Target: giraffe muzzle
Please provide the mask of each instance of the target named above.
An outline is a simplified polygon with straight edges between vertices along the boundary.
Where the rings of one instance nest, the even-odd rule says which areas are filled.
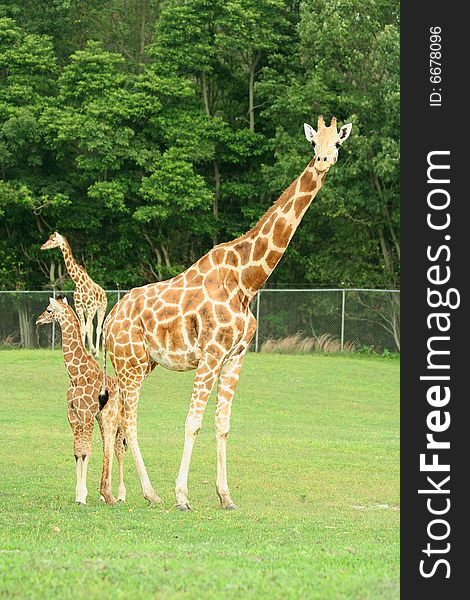
[[[317,155],[314,165],[315,169],[320,173],[323,173],[329,170],[329,169],[334,162],[326,156],[323,156],[319,155],[318,157]]]
[[[41,245],[40,249],[43,250],[51,249],[52,248],[56,246],[52,245],[50,241],[48,241]]]
[[[38,325],[40,325],[49,323],[53,322],[51,321],[53,320],[45,316],[39,316],[36,320],[35,324]]]

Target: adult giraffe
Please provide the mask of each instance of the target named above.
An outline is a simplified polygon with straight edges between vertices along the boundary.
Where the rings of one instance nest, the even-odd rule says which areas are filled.
[[[41,250],[48,250],[54,248],[59,247],[62,253],[67,270],[71,278],[75,285],[74,295],[73,293],[75,309],[79,319],[81,336],[83,344],[85,345],[85,336],[87,337],[89,348],[91,353],[98,357],[101,332],[107,306],[107,299],[104,289],[94,282],[83,267],[77,263],[73,256],[70,246],[66,238],[57,232],[53,232],[46,242],[41,246]],[[96,346],[93,345],[93,319],[97,312],[96,342]]]
[[[175,489],[177,509],[189,510],[187,483],[190,460],[195,438],[200,429],[205,408],[213,386],[218,378],[215,422],[216,428],[217,468],[216,487],[223,509],[237,509],[230,496],[226,473],[226,441],[230,426],[231,406],[244,356],[256,328],[256,321],[248,306],[279,262],[304,214],[321,187],[328,170],[337,160],[339,146],[349,137],[352,125],[348,124],[337,130],[335,117],[328,128],[320,115],[317,132],[307,123],[304,127],[306,138],[315,148],[315,156],[304,170],[249,232],[231,242],[217,245],[183,273],[169,280],[133,289],[114,307],[105,322],[103,342],[104,376],[106,365],[106,340],[112,363],[117,375],[122,405],[122,426],[140,477],[144,497],[151,501],[160,501],[150,483],[137,441],[137,406],[142,382],[157,364],[176,371],[196,370],[190,407],[186,422],[183,454]],[[104,451],[112,454],[111,443]]]

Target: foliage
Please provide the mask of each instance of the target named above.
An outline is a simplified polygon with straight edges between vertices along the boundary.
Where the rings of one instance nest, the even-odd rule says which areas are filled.
[[[308,213],[270,282],[372,287],[398,286],[399,270],[399,59],[398,4],[395,0],[229,0],[55,0],[45,3],[34,0],[0,2],[0,288],[39,288],[66,283],[58,251],[44,254],[38,248],[54,228],[68,237],[77,257],[101,285],[128,287],[172,276],[190,264],[217,242],[229,240],[249,229],[311,159],[311,149],[303,137],[302,124],[320,113],[354,123],[353,132],[323,190]]]

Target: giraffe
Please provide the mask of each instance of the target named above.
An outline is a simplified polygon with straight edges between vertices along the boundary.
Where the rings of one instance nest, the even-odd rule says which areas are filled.
[[[346,124],[338,130],[335,116],[327,127],[322,116],[318,116],[318,131],[304,123],[305,138],[314,146],[315,155],[301,174],[291,184],[251,230],[233,241],[217,245],[184,272],[168,280],[132,289],[113,308],[105,322],[103,341],[103,356],[108,351],[117,376],[122,405],[125,435],[139,474],[144,497],[151,501],[160,501],[150,483],[137,440],[137,406],[142,382],[157,364],[175,371],[196,370],[189,411],[186,419],[183,452],[175,487],[176,507],[184,512],[190,509],[187,484],[190,461],[195,440],[200,429],[205,408],[212,389],[218,379],[215,416],[217,465],[216,470],[216,490],[223,509],[238,509],[232,499],[227,482],[226,447],[230,424],[232,402],[245,355],[256,328],[256,321],[248,306],[277,265],[309,206],[322,186],[327,173],[337,160],[339,147],[350,135],[352,124]],[[103,382],[105,382],[106,364],[103,360]],[[105,383],[101,394],[106,394]]]
[[[61,249],[66,267],[70,276],[76,287],[74,294],[74,299],[75,309],[80,321],[80,329],[83,343],[84,345],[86,336],[91,353],[98,357],[102,326],[106,311],[107,305],[107,298],[104,290],[92,280],[83,267],[77,263],[72,254],[70,246],[66,238],[55,231],[41,247],[41,250],[47,250],[58,247]],[[96,346],[93,346],[93,319],[97,312],[96,342]]]
[[[65,364],[69,375],[70,383],[67,393],[68,409],[68,420],[73,432],[74,442],[74,455],[76,463],[76,504],[86,504],[87,492],[86,480],[88,463],[90,458],[92,446],[92,436],[95,417],[98,422],[103,443],[111,445],[111,456],[113,444],[119,467],[119,485],[118,500],[125,501],[126,491],[123,478],[124,466],[125,441],[122,429],[118,429],[118,396],[115,378],[107,377],[107,385],[110,391],[110,398],[106,405],[101,406],[98,397],[101,386],[101,377],[98,363],[86,350],[83,344],[77,317],[65,298],[50,298],[48,308],[36,319],[36,324],[43,324],[58,321],[62,331],[62,346]],[[111,492],[111,472],[104,462],[101,486],[102,499],[110,503],[116,502]]]

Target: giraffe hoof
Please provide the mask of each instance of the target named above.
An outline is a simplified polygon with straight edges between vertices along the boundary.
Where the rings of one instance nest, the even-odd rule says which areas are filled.
[[[79,506],[85,506],[86,504],[86,502],[82,501],[78,501],[77,499],[76,504]]]
[[[145,494],[144,497],[150,504],[163,504],[163,500],[154,492],[153,493]]]
[[[231,503],[222,508],[224,508],[226,510],[239,510],[239,506],[233,503]]]
[[[102,499],[100,496],[100,501],[109,505],[113,505],[117,502],[115,497],[113,496],[102,496]]]
[[[118,498],[117,501],[119,503],[125,503],[125,499],[123,498]]]
[[[103,503],[105,503],[105,498],[102,496],[104,495],[100,495],[99,501]]]
[[[189,503],[184,503],[176,506],[177,510],[181,512],[187,512],[191,510]]]

